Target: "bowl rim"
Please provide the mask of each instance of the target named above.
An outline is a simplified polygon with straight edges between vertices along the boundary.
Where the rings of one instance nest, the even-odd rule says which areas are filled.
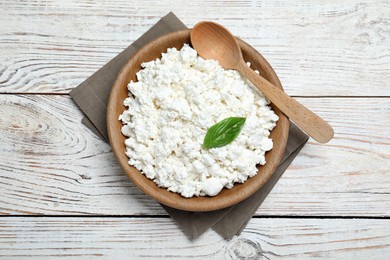
[[[287,143],[289,128],[289,119],[271,104],[272,108],[275,112],[279,112],[279,119],[275,128],[279,126],[281,133],[281,141],[272,149],[277,149],[275,156],[273,158],[274,163],[271,166],[267,161],[267,173],[261,172],[262,176],[257,183],[250,185],[250,189],[241,188],[238,193],[230,192],[228,199],[218,198],[219,194],[213,197],[206,196],[186,198],[176,193],[170,192],[165,188],[158,187],[154,182],[128,163],[128,158],[124,153],[126,144],[118,142],[116,135],[122,135],[121,131],[116,128],[111,122],[115,120],[119,121],[118,116],[114,108],[118,105],[116,92],[125,84],[126,88],[128,83],[123,80],[126,76],[130,67],[140,61],[140,57],[157,42],[167,40],[167,38],[177,35],[190,35],[191,29],[184,29],[163,35],[151,41],[143,46],[133,55],[129,58],[120,71],[113,85],[109,96],[107,108],[107,129],[109,141],[115,156],[128,178],[139,188],[146,194],[155,200],[167,206],[177,209],[196,212],[217,210],[231,206],[251,196],[265,184],[273,174],[280,162],[284,153]],[[271,81],[278,87],[283,90],[281,83],[274,70],[265,58],[255,49],[247,43],[240,39],[236,38],[241,48],[249,51],[265,66],[263,66],[270,75]],[[258,174],[250,178],[243,184],[235,184],[232,190],[239,185],[244,185],[260,174]],[[155,188],[150,186],[151,181]],[[123,154],[127,160],[123,160]]]

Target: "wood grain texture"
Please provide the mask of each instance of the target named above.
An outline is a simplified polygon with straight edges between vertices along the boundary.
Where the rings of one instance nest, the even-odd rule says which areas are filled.
[[[0,151],[0,214],[44,214],[55,215],[68,214],[141,215],[167,215],[158,204],[143,194],[123,174],[108,145],[95,136],[92,132],[80,123],[82,114],[67,95],[4,95],[0,96],[0,106],[4,115],[0,118],[0,141],[3,145]],[[335,137],[329,144],[322,145],[310,140],[283,176],[257,213],[257,215],[340,216],[390,216],[390,196],[388,188],[390,184],[390,176],[387,171],[390,167],[390,104],[387,98],[302,98],[298,100],[331,123],[335,130]]]
[[[242,234],[227,242],[211,231],[194,241],[189,241],[170,219],[104,218],[52,218],[4,218],[0,224],[0,257],[8,259],[13,257],[18,259],[31,258],[37,258],[41,259],[58,257],[65,258],[89,258],[102,257],[106,259],[158,259],[162,258],[179,259],[193,258],[198,259],[306,259],[320,257],[330,259],[387,259],[390,254],[390,226],[389,220],[345,219],[290,219],[266,218],[252,219]]]
[[[390,35],[389,0],[358,0],[303,2],[299,3],[288,1],[169,1],[107,1],[103,0],[63,1],[50,0],[46,1],[19,1],[3,0],[0,5],[0,91],[9,93],[22,92],[45,92],[67,93],[135,40],[162,16],[171,10],[190,27],[200,20],[213,20],[222,24],[256,48],[267,58],[278,74],[288,94],[303,96],[390,96],[388,84],[390,80]]]
[[[390,21],[388,0],[272,1],[213,1],[91,0],[69,1],[49,0],[41,1],[27,0],[21,1],[1,0],[0,5],[0,91],[0,97],[0,217],[0,259],[89,258],[98,257],[106,259],[133,258],[155,259],[163,257],[181,259],[189,258],[210,259],[300,259],[315,258],[338,259],[390,259],[390,192],[390,101]],[[187,240],[163,209],[134,186],[122,172],[115,159],[109,146],[81,124],[82,114],[67,95],[56,95],[69,92],[136,39],[169,11],[173,11],[189,28],[201,20],[213,20],[222,24],[260,51],[275,69],[287,93],[294,96],[306,96],[298,100],[331,123],[335,130],[335,137],[329,144],[323,145],[310,141],[294,161],[240,236],[227,242],[211,231],[194,241]],[[48,93],[53,95],[16,95],[19,93]],[[261,216],[280,215],[288,218],[261,218]],[[351,217],[378,217],[374,219],[355,219]],[[329,220],[318,216],[333,216]],[[348,215],[350,219],[337,219]]]

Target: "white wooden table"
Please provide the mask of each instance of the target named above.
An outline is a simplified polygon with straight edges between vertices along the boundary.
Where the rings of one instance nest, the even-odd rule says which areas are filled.
[[[390,259],[390,0],[276,1],[135,1],[129,0],[115,1],[93,0],[68,1],[52,0],[27,1],[0,0],[0,259],[59,257],[147,258],[152,259],[167,257],[180,259],[196,257],[203,259],[309,258],[314,257],[350,259]],[[201,20],[213,20],[222,24],[259,50],[270,62],[278,74],[286,91],[332,124],[335,130],[335,137],[330,143],[322,145],[310,140],[282,178],[240,236],[226,242],[211,230],[195,241],[188,240],[160,206],[142,193],[123,174],[109,147],[81,123],[82,114],[68,95],[70,91],[132,42],[169,11],[173,11],[189,28]]]

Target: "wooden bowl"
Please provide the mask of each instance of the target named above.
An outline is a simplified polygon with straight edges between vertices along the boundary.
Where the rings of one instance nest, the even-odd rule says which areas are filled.
[[[289,126],[289,122],[285,115],[280,112],[277,108],[272,107],[275,112],[279,117],[276,127],[272,130],[271,135],[274,145],[273,149],[265,154],[266,164],[263,166],[258,166],[258,174],[242,184],[235,184],[233,188],[229,189],[224,188],[217,196],[211,197],[199,197],[185,198],[176,193],[170,192],[163,188],[159,188],[153,181],[148,179],[135,168],[128,164],[128,159],[125,153],[125,141],[126,137],[121,134],[122,123],[118,119],[119,115],[123,113],[126,108],[123,104],[124,99],[128,97],[127,85],[131,80],[136,81],[136,74],[141,68],[141,63],[153,60],[161,57],[161,53],[166,52],[167,48],[175,47],[180,50],[184,43],[190,43],[190,30],[183,30],[162,36],[146,45],[137,52],[125,65],[119,74],[112,88],[108,104],[107,115],[107,123],[109,139],[111,145],[114,153],[127,176],[145,193],[162,204],[178,209],[190,211],[209,211],[221,209],[235,204],[247,198],[258,190],[272,175],[279,163],[285,150],[288,136]],[[245,60],[250,62],[252,68],[259,70],[262,76],[278,87],[282,88],[280,81],[272,68],[266,60],[253,48],[243,41],[238,39]]]

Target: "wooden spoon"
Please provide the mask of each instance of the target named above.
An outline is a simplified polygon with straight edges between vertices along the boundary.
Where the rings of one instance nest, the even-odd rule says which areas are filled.
[[[201,22],[196,24],[191,33],[191,43],[201,57],[208,59],[213,59],[218,61],[222,67],[239,71],[242,75],[250,80],[264,95],[268,99],[312,138],[321,143],[325,143],[332,139],[334,134],[332,127],[325,121],[317,115],[289,96],[281,90],[256,73],[246,65],[239,46],[236,41],[234,36],[225,28],[217,23],[209,22]]]

